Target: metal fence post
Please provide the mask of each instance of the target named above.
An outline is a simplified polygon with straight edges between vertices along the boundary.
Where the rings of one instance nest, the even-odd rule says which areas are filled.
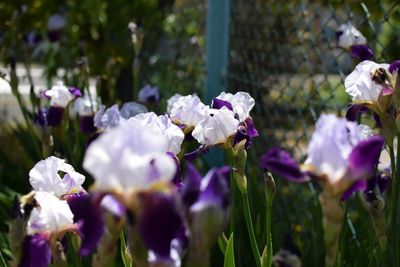
[[[206,54],[205,99],[206,103],[211,103],[211,100],[221,92],[226,90],[227,82],[226,77],[229,59],[229,27],[230,5],[230,0],[208,0],[206,30]],[[211,150],[206,160],[214,166],[219,166],[223,164],[223,153],[219,150]]]

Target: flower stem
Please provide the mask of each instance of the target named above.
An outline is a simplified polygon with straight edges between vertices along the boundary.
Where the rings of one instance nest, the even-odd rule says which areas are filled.
[[[260,255],[257,243],[254,232],[251,216],[250,208],[249,203],[248,196],[247,192],[241,194],[243,203],[245,216],[246,224],[252,249],[256,264],[257,267],[261,267]]]
[[[393,182],[392,204],[391,231],[392,238],[393,260],[393,266],[399,266],[399,252],[398,229],[398,207],[400,179],[400,172],[397,170],[400,166],[400,154],[399,156],[400,148],[400,133],[397,136],[397,155],[395,167],[393,167],[395,159],[394,158],[394,151],[390,153],[391,158],[392,170],[392,177],[394,177]],[[393,160],[392,158],[393,155]]]
[[[268,248],[270,246],[272,245],[271,238],[271,218],[272,206],[271,204],[267,204],[266,209],[266,236],[267,240],[266,244]]]

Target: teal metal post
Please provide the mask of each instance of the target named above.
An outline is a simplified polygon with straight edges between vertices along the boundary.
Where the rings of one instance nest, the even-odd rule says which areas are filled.
[[[229,60],[229,28],[230,6],[230,0],[208,0],[206,30],[206,66],[205,99],[206,103],[211,103],[211,100],[221,92],[227,90],[227,71]],[[214,166],[221,166],[224,162],[223,153],[219,150],[211,150],[207,157],[207,161]]]

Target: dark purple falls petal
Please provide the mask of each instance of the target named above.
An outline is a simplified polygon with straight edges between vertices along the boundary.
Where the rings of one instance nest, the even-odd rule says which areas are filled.
[[[177,207],[174,196],[159,192],[141,192],[138,196],[140,202],[141,212],[138,218],[138,230],[142,240],[148,249],[154,252],[157,258],[166,259],[166,260],[170,259],[171,245],[172,240],[176,238],[180,233],[183,222]]]
[[[197,199],[200,193],[200,186],[202,178],[201,174],[200,174],[194,166],[190,163],[186,163],[186,167],[183,184],[181,192],[181,198],[183,203],[186,207],[190,207]]]
[[[353,193],[359,191],[363,191],[367,189],[367,180],[359,180],[355,182],[350,186],[350,188],[346,190],[343,194],[341,198],[341,201],[346,201],[350,198]]]
[[[71,87],[67,89],[69,90],[69,91],[75,98],[83,96],[82,95],[82,94],[81,90],[75,87]]]
[[[74,216],[74,223],[78,223],[78,229],[82,238],[82,242],[80,250],[80,255],[86,256],[96,250],[97,245],[101,238],[103,234],[104,230],[104,223],[101,210],[100,204],[102,197],[98,194],[91,195],[83,194],[76,194],[68,196],[67,201],[69,205]]]
[[[260,165],[265,168],[280,175],[290,181],[297,182],[301,183],[305,181],[305,175],[301,170],[299,164],[286,152],[277,147],[272,149],[263,155],[260,160]]]
[[[23,254],[20,262],[18,267],[46,267],[50,265],[51,259],[51,249],[48,243],[46,236],[42,234],[36,234],[32,235],[29,235],[25,238],[23,246]]]
[[[373,50],[366,45],[352,45],[350,48],[350,54],[353,58],[357,58],[361,60],[359,61],[369,60],[373,58],[374,54]]]
[[[365,105],[361,104],[352,104],[348,106],[346,112],[346,119],[350,121],[357,121],[358,117],[360,114],[368,112],[369,110]]]
[[[92,133],[96,131],[96,127],[94,125],[94,116],[92,115],[85,115],[87,116],[82,116],[79,118],[80,122],[80,129],[82,133]]]
[[[400,60],[395,60],[397,61],[392,62],[389,67],[389,69],[388,69],[391,74],[392,74],[400,68]]]
[[[206,175],[203,179],[201,185],[201,190],[198,199],[195,204],[204,203],[208,203],[223,209],[223,211],[227,209],[230,204],[230,200],[229,179],[232,168],[228,166],[225,166],[220,168],[212,168]]]
[[[34,124],[40,126],[44,128],[47,127],[48,124],[47,119],[48,115],[48,111],[47,108],[43,107],[40,107],[38,111],[34,115]]]
[[[228,101],[223,100],[216,98],[215,97],[212,101],[212,103],[211,107],[215,109],[222,109],[220,108],[225,107],[232,111],[233,111],[233,109],[232,104]]]
[[[49,126],[58,126],[61,124],[64,112],[65,109],[63,107],[55,106],[50,106],[47,116],[47,122]]]
[[[349,156],[349,171],[350,169],[352,179],[367,179],[371,177],[378,162],[380,154],[382,150],[384,143],[384,138],[380,136],[373,136],[369,138],[358,143],[353,149]]]
[[[242,140],[246,140],[245,149],[247,149],[251,146],[253,138],[258,136],[259,135],[257,130],[255,129],[254,124],[254,123],[251,117],[249,117],[239,126],[234,139],[233,145],[235,145],[241,142]]]

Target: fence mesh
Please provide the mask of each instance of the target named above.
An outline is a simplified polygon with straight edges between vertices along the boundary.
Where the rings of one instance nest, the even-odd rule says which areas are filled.
[[[247,91],[255,97],[257,105],[255,119],[262,135],[261,144],[256,146],[258,154],[266,151],[267,148],[278,145],[293,152],[298,156],[303,156],[315,121],[321,113],[332,112],[344,115],[344,109],[349,100],[343,86],[345,77],[349,74],[356,64],[347,51],[337,47],[335,33],[340,24],[350,22],[367,38],[368,44],[375,52],[374,61],[379,62],[391,62],[399,57],[400,38],[399,34],[400,18],[400,3],[396,1],[303,1],[289,0],[284,2],[277,0],[266,1],[258,0],[232,0],[230,34],[230,64],[227,78],[230,89]]]
[[[247,91],[257,100],[253,116],[260,135],[252,148],[252,160],[272,147],[279,146],[293,154],[296,159],[304,157],[308,141],[314,129],[314,123],[321,113],[334,113],[343,116],[350,99],[345,92],[344,80],[358,62],[354,61],[347,51],[337,47],[335,32],[342,23],[350,22],[368,39],[368,44],[375,52],[374,61],[389,63],[400,58],[400,2],[387,0],[379,1],[356,1],[266,0],[231,0],[229,64],[227,81],[231,90]],[[301,187],[285,183],[282,179],[277,179],[279,191],[274,202],[273,219],[275,223],[273,233],[274,249],[280,249],[289,235],[302,252],[302,261],[304,266],[323,266],[323,251],[314,248],[315,244],[321,244],[322,227],[316,215],[319,211],[315,185],[310,183]],[[351,250],[342,255],[343,262],[352,266],[362,266],[369,244],[366,236],[358,239],[358,233],[369,234],[368,225],[362,220],[357,220],[348,216],[343,239],[350,244]],[[251,173],[249,183],[261,182],[260,174]],[[361,208],[352,203],[349,209],[349,214],[357,214]],[[258,203],[259,199],[253,193],[251,203]],[[256,214],[255,219],[262,218],[262,214]]]

